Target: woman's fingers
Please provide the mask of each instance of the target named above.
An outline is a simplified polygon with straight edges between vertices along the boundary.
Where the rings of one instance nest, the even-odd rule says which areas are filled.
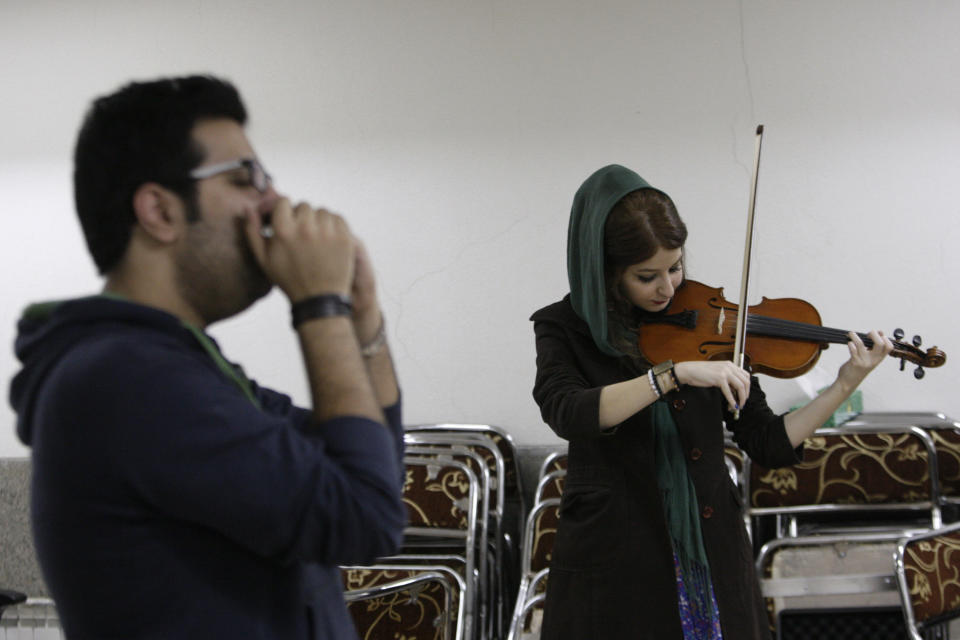
[[[858,334],[851,332],[847,335],[850,339],[848,345],[851,355],[851,359],[858,363],[871,369],[881,362],[893,350],[893,344],[880,330],[871,330],[868,335],[872,342],[872,346],[868,348]]]
[[[729,386],[724,385],[720,387],[721,391],[723,394],[731,411],[736,409],[739,405],[737,401],[735,401],[734,396]]]
[[[731,406],[732,410],[737,410],[745,404],[749,395],[750,383],[749,375],[745,370],[730,363],[731,373],[734,380],[734,388],[736,397],[736,401]]]
[[[683,383],[698,387],[715,387],[720,390],[732,411],[745,405],[750,391],[750,376],[748,372],[730,362],[687,361],[677,364],[675,368],[679,380]]]

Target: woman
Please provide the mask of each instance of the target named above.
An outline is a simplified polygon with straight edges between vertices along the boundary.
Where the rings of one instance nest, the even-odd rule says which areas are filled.
[[[533,393],[546,423],[569,444],[568,471],[548,583],[542,638],[546,640],[590,638],[680,640],[769,638],[769,630],[743,522],[741,497],[727,473],[723,455],[725,423],[739,446],[756,462],[769,468],[800,462],[803,444],[892,349],[891,342],[876,331],[869,334],[875,346],[869,350],[855,334],[850,334],[850,357],[831,386],[806,406],[782,417],[771,412],[756,379],[730,362],[645,363],[635,344],[643,322],[667,311],[676,289],[683,284],[686,229],[669,197],[623,166],[611,165],[592,174],[577,192],[572,207],[568,237],[569,296],[534,313],[538,369]]]

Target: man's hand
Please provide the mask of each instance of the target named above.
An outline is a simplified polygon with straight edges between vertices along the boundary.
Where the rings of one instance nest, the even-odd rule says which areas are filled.
[[[253,254],[268,277],[283,290],[292,303],[314,295],[330,293],[349,295],[353,288],[357,260],[354,239],[345,221],[339,216],[323,209],[314,209],[302,202],[293,209],[287,198],[279,199],[271,215],[273,236],[265,239],[261,234],[261,216],[255,212],[247,216],[245,227],[246,235]]]
[[[367,344],[374,340],[380,328],[382,321],[381,311],[376,293],[376,284],[373,266],[368,253],[361,240],[354,238],[355,254],[355,264],[353,285],[351,291],[354,307],[353,319],[356,333],[360,344]]]

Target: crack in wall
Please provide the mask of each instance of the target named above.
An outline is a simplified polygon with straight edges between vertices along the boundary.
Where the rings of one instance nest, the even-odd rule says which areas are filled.
[[[448,271],[461,261],[468,251],[493,244],[498,240],[511,232],[516,227],[526,220],[521,218],[514,221],[505,228],[485,238],[474,240],[463,244],[446,264],[440,267],[426,272],[419,275],[397,295],[383,294],[397,307],[396,316],[392,323],[394,328],[392,333],[400,352],[410,361],[423,371],[435,388],[439,385],[436,377],[430,375],[429,368],[424,366],[408,343],[402,336],[402,324],[404,312],[404,298],[408,297],[414,289],[430,278],[444,273]],[[447,399],[461,418],[467,415],[453,397],[448,395]]]

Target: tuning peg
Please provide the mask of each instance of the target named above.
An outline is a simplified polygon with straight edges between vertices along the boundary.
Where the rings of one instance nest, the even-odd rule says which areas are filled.
[[[900,340],[904,337],[905,333],[903,329],[901,328],[896,328],[894,331],[893,335],[895,339],[899,341]]]
[[[918,366],[916,370],[914,372],[914,377],[919,380],[923,378],[925,374],[925,372],[922,366]]]
[[[919,335],[915,335],[912,339],[912,345],[916,347],[920,347],[922,343],[922,339]]]
[[[900,365],[899,369],[900,371],[904,371],[905,369],[905,360],[906,359],[902,358],[900,360]]]

